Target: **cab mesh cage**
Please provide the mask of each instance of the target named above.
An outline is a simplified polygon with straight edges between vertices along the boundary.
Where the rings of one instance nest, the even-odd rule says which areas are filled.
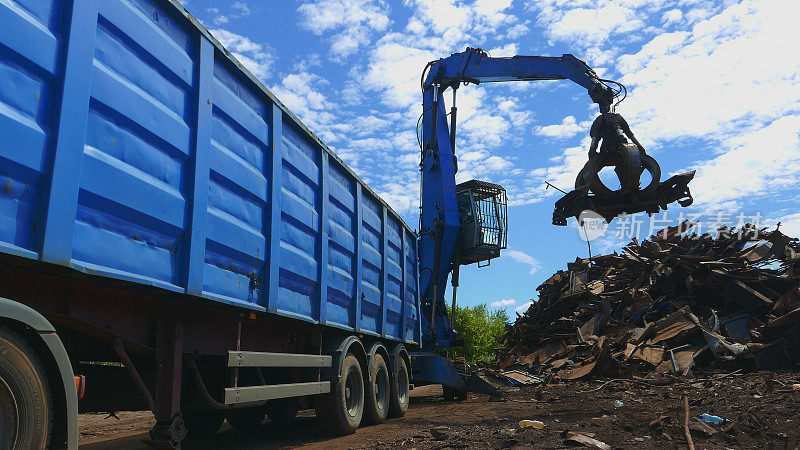
[[[507,248],[507,197],[505,189],[500,185],[478,180],[471,180],[456,185],[457,192],[471,191],[475,206],[475,216],[476,222],[480,228],[481,244],[487,246],[503,249]]]

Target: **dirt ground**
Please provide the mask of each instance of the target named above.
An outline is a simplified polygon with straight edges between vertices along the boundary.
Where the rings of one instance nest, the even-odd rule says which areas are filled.
[[[531,386],[505,393],[506,401],[490,401],[489,396],[473,394],[464,402],[445,402],[441,396],[441,388],[430,386],[414,389],[411,406],[404,418],[391,420],[382,425],[362,428],[352,436],[330,438],[317,429],[312,411],[305,411],[290,425],[274,426],[268,420],[256,432],[242,433],[225,424],[217,435],[197,441],[187,440],[182,448],[233,448],[242,449],[287,448],[565,448],[571,444],[564,439],[572,433],[579,433],[606,443],[612,448],[685,448],[682,395],[688,394],[692,419],[690,427],[696,448],[721,449],[733,448],[800,449],[800,390],[792,390],[792,385],[800,382],[800,374],[747,373],[733,374],[721,379],[713,377],[679,381],[667,386],[652,386],[639,382],[602,380],[536,387]],[[88,449],[146,449],[142,441],[152,423],[152,416],[142,412],[120,412],[118,420],[101,415],[82,415],[80,419],[81,447]],[[722,426],[704,426],[696,417],[704,412],[730,420]],[[546,424],[543,430],[519,427],[519,421],[524,419],[538,420]]]

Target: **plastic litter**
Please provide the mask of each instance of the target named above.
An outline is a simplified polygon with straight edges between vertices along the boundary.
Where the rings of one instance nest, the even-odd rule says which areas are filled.
[[[522,428],[526,428],[530,427],[536,429],[540,429],[538,430],[544,429],[546,425],[542,422],[537,420],[521,420],[519,423],[519,427]]]
[[[796,384],[792,384],[791,387],[792,390],[800,390],[800,383]]]
[[[718,416],[712,415],[705,413],[702,414],[697,417],[703,422],[717,425],[727,423],[729,419],[725,419]]]
[[[603,442],[588,436],[581,434],[575,433],[568,436],[564,441],[565,445],[572,446],[578,446],[601,449],[602,450],[611,450],[612,447],[607,444]]]
[[[624,406],[624,404],[621,400],[617,400],[614,402],[614,406],[617,408],[620,408]]]

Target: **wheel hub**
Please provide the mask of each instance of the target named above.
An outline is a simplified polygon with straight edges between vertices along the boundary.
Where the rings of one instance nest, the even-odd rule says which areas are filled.
[[[358,369],[354,369],[349,372],[345,381],[345,403],[348,413],[351,417],[355,417],[358,413],[359,401],[361,397],[362,387],[357,375],[353,372]]]

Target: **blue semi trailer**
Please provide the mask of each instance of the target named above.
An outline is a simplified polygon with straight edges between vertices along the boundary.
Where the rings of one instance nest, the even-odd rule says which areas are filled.
[[[460,344],[452,325],[460,266],[484,263],[499,256],[507,241],[506,192],[501,186],[477,180],[456,184],[456,89],[465,84],[521,80],[569,79],[583,86],[604,111],[619,95],[575,56],[493,58],[474,48],[431,62],[423,69],[420,144],[421,213],[416,233],[254,77],[176,0],[0,0],[0,448],[76,448],[78,411],[151,410],[157,420],[149,435],[154,445],[177,446],[189,434],[215,433],[226,419],[234,428],[257,428],[267,415],[273,421],[292,420],[300,409],[315,409],[321,426],[335,433],[352,433],[363,423],[378,423],[407,411],[411,384],[442,383],[446,397],[463,397],[467,384],[450,362],[436,354]],[[451,89],[453,103],[448,112],[442,92]],[[452,285],[450,309],[445,298],[447,281]]]
[[[163,0],[12,0],[0,2],[0,380],[0,448],[77,447],[77,412],[151,408],[158,423],[151,432],[152,440],[176,444],[187,434],[217,431],[225,417],[234,427],[257,427],[267,415],[275,421],[293,418],[298,409],[316,408],[323,425],[340,434],[354,431],[363,422],[378,423],[404,413],[408,405],[411,351],[420,349],[417,234],[196,21],[178,2]]]

